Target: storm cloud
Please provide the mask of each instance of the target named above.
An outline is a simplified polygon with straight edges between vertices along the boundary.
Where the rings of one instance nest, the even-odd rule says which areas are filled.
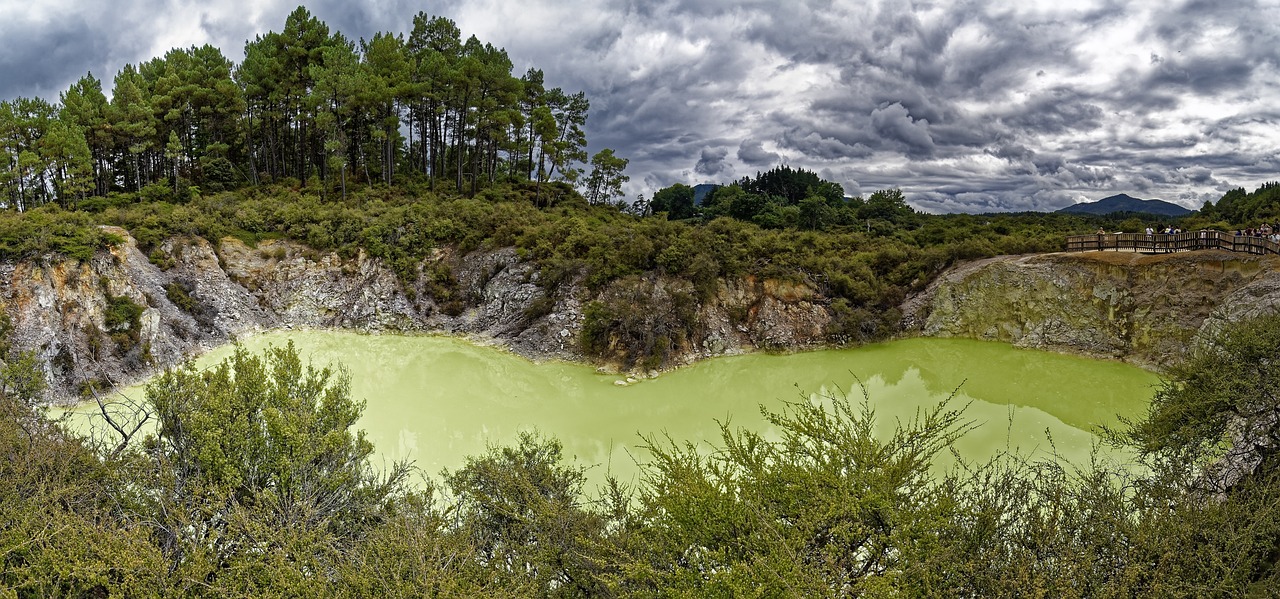
[[[898,186],[918,208],[938,212],[1047,210],[1120,192],[1172,201],[1194,208],[1234,187],[1252,188],[1280,177],[1280,4],[1275,0],[1244,2],[1083,1],[901,2],[890,0],[796,0],[791,2],[708,0],[446,0],[430,4],[431,12],[455,20],[463,32],[507,49],[519,74],[532,65],[544,70],[548,84],[586,92],[592,104],[587,130],[592,152],[607,146],[629,160],[630,197],[676,182],[730,181],[780,163],[815,170],[855,195]],[[91,70],[109,91],[112,77],[124,64],[144,61],[174,48],[212,43],[238,63],[246,40],[281,27],[296,3],[171,0],[47,0],[39,3],[0,0],[0,98],[38,95],[54,101],[75,80]],[[406,33],[421,4],[400,0],[323,0],[306,4],[313,14],[354,40],[382,31]]]

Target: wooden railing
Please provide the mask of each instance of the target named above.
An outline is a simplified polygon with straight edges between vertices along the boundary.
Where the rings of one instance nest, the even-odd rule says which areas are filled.
[[[1252,254],[1280,254],[1280,244],[1263,237],[1241,236],[1215,231],[1195,231],[1176,234],[1148,234],[1138,233],[1100,234],[1068,236],[1066,242],[1066,251],[1075,251],[1129,250],[1152,253],[1163,253],[1209,249],[1219,249]]]

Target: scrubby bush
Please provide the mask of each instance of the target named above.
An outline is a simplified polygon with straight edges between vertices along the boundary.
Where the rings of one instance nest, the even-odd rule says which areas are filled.
[[[118,355],[125,354],[139,344],[141,331],[141,316],[145,308],[126,296],[116,296],[108,295],[106,299],[106,307],[104,311],[104,328],[116,346]]]

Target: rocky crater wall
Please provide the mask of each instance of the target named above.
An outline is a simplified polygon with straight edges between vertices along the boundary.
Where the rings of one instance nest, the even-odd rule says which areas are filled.
[[[253,248],[231,237],[214,244],[199,238],[171,238],[144,254],[125,230],[111,228],[126,241],[86,262],[47,259],[0,263],[0,309],[13,324],[8,340],[14,351],[35,351],[50,383],[49,401],[66,401],[140,380],[161,368],[243,335],[276,327],[338,328],[369,332],[449,333],[495,342],[533,359],[583,360],[579,342],[586,304],[599,297],[576,282],[558,285],[552,296],[539,284],[540,270],[508,248],[463,253],[443,247],[418,266],[415,280],[405,282],[381,262],[363,255],[344,257],[285,241],[264,241]],[[697,307],[697,325],[688,331],[687,341],[667,367],[710,356],[758,349],[793,349],[822,346],[829,317],[825,299],[807,285],[750,280],[720,282],[718,292]],[[655,294],[675,293],[688,284],[648,275],[644,284]],[[113,317],[120,305],[141,311],[132,322]]]
[[[904,307],[907,327],[920,335],[1000,340],[1020,346],[1123,360],[1156,369],[1178,359],[1222,324],[1274,310],[1280,301],[1280,260],[1274,257],[1248,256],[1220,250],[1157,255],[1108,252],[1001,257],[970,263],[951,269]]]
[[[540,284],[540,270],[508,248],[463,252],[443,247],[419,265],[415,278],[407,283],[377,260],[361,255],[344,257],[285,241],[266,241],[253,248],[238,240],[170,239],[144,255],[124,230],[112,229],[126,241],[86,262],[47,260],[0,262],[0,308],[12,325],[6,343],[16,351],[34,351],[50,383],[49,401],[64,401],[138,381],[154,371],[245,334],[281,327],[338,328],[361,331],[458,334],[500,344],[533,359],[585,360],[580,344],[588,304],[602,298],[641,294],[654,313],[643,312],[643,326],[677,328],[681,340],[662,365],[670,367],[713,356],[765,349],[789,350],[825,347],[833,337],[831,301],[809,284],[752,278],[720,281],[715,290],[675,317],[665,304],[691,295],[687,283],[649,274],[615,287],[591,292],[579,282],[560,283],[550,292]],[[1124,360],[1153,369],[1171,363],[1222,324],[1274,310],[1280,301],[1280,259],[1213,251],[1152,256],[1129,253],[1056,254],[1002,257],[956,265],[903,305],[903,334],[1000,340],[1019,346]]]

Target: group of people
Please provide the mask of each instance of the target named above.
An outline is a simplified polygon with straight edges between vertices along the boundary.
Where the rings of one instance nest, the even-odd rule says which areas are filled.
[[[1123,238],[1103,239],[1107,235],[1125,235],[1123,231],[1108,234],[1102,226],[1098,228],[1096,246],[1086,241],[1076,247],[1076,249],[1119,249],[1126,248],[1141,251],[1175,251],[1212,248],[1221,248],[1252,253],[1280,253],[1280,224],[1264,224],[1257,227],[1242,228],[1224,233],[1211,229],[1200,229],[1196,231],[1185,231],[1181,227],[1158,225],[1145,227],[1143,233],[1127,235]],[[1171,239],[1163,236],[1190,233],[1185,236]],[[1259,243],[1255,240],[1268,240],[1271,244]]]
[[[1258,237],[1267,238],[1273,241],[1280,242],[1280,224],[1273,225],[1265,223],[1256,228],[1251,228],[1239,229],[1234,232],[1236,236]]]
[[[1145,235],[1162,234],[1179,234],[1184,233],[1182,229],[1177,227],[1160,225],[1155,227],[1149,226],[1145,228]],[[1107,235],[1106,231],[1100,226],[1096,233],[1097,235]],[[1118,231],[1114,234],[1123,234],[1123,231]]]
[[[1280,223],[1274,224],[1265,223],[1257,227],[1243,228],[1233,231],[1234,236],[1242,237],[1263,238],[1280,244]],[[1149,236],[1157,234],[1172,235],[1180,234],[1184,232],[1180,227],[1158,225],[1146,227],[1144,233]],[[1104,235],[1108,234],[1103,227],[1099,227],[1095,234]],[[1118,231],[1113,234],[1123,234],[1123,231]],[[1201,229],[1202,234],[1207,230]]]

